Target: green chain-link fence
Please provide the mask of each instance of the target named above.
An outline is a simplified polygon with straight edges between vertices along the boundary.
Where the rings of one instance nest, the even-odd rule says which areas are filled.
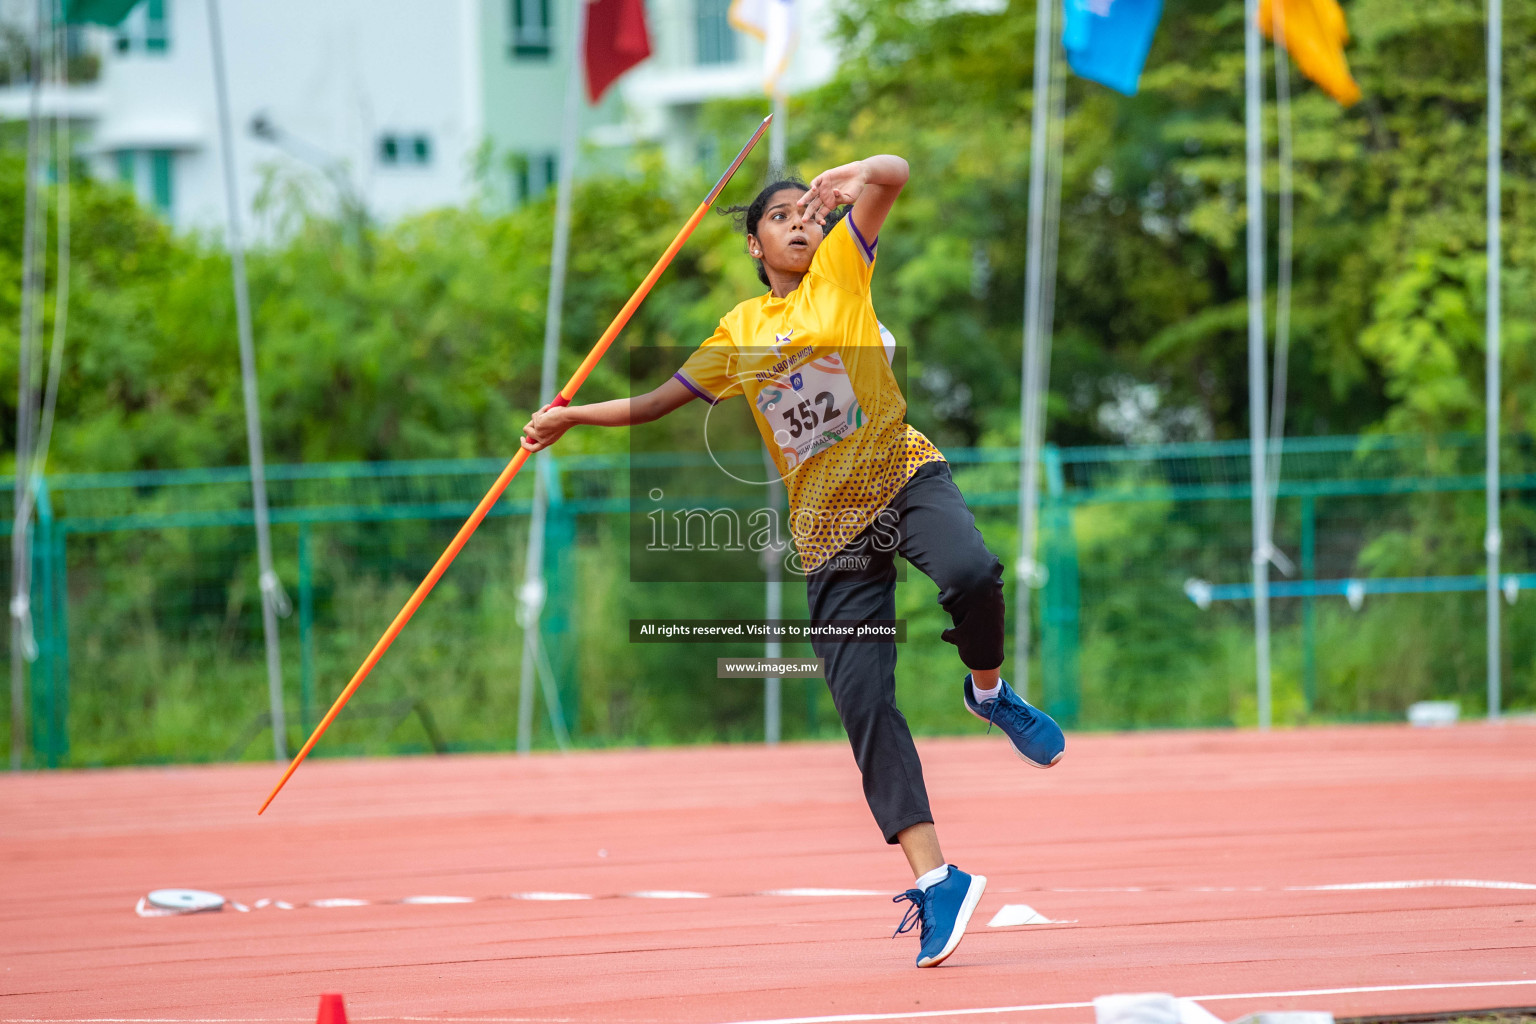
[[[27,762],[38,767],[259,757],[266,702],[248,475],[239,469],[52,476],[43,482],[34,523],[32,611],[37,648],[27,684]],[[1034,694],[1065,722],[1081,727],[1202,726],[1254,721],[1247,443],[1235,441],[1136,448],[1047,449],[1039,547],[1047,578],[1038,597]],[[1293,578],[1276,577],[1275,720],[1400,718],[1408,701],[1429,697],[1459,699],[1468,714],[1483,711],[1481,440],[1467,438],[1312,438],[1286,442],[1275,539],[1298,565]],[[558,458],[548,528],[543,639],[559,705],[540,707],[538,744],[552,743],[554,714],[581,745],[761,739],[762,686],[714,679],[715,657],[760,655],[761,645],[629,644],[631,617],[762,618],[763,585],[629,583],[627,461],[624,456]],[[282,624],[290,747],[302,740],[503,464],[495,459],[403,463],[275,466],[268,469],[276,556],[294,611]],[[509,748],[514,744],[522,637],[517,615],[532,479],[515,483],[321,745],[320,754]],[[937,635],[946,623],[931,583],[914,571],[900,587],[897,610],[910,629],[898,663],[899,700],[917,731],[948,732],[970,728],[957,696],[958,663]],[[1517,594],[1530,569],[1536,458],[1528,441],[1510,441],[1505,454],[1506,690],[1509,707],[1535,703],[1536,618]],[[1011,568],[1016,544],[1017,454],[1010,448],[947,452],[989,544]],[[820,680],[785,680],[784,738],[837,735],[837,723]],[[793,577],[785,583],[785,617],[805,617],[804,590]],[[786,644],[786,657],[812,653]]]
[[[1287,440],[1276,504],[1275,544],[1296,563],[1290,579],[1273,571],[1275,720],[1400,718],[1408,702],[1431,697],[1458,700],[1467,714],[1484,713],[1483,505],[1482,438],[1467,437],[1330,437]],[[1047,453],[1046,522],[1060,524],[1042,538],[1052,569],[1067,580],[1046,587],[1046,651],[1054,629],[1071,633],[1054,646],[1062,665],[1046,680],[1079,678],[1082,722],[1098,726],[1247,724],[1255,721],[1249,462],[1247,441],[1130,448],[1088,448]],[[1536,617],[1518,599],[1518,586],[1532,567],[1531,489],[1536,485],[1536,461],[1529,439],[1509,439],[1503,453],[1504,588],[1514,605],[1503,618],[1507,705],[1532,705]],[[1065,693],[1055,699],[1065,709],[1073,697]]]

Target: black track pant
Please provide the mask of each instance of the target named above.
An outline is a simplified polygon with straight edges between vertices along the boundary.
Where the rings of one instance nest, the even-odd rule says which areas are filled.
[[[940,586],[939,601],[955,623],[941,637],[956,646],[962,663],[973,669],[997,669],[1004,657],[1004,608],[1001,563],[988,549],[944,461],[921,466],[883,512],[883,522],[873,523],[838,554],[807,576],[809,612],[813,621],[895,619],[896,553],[901,555]],[[907,722],[895,705],[895,642],[852,642],[822,639],[812,642],[815,654],[824,660],[825,677],[861,773],[867,802],[887,842],[895,844],[897,833],[911,825],[933,821],[915,746]]]

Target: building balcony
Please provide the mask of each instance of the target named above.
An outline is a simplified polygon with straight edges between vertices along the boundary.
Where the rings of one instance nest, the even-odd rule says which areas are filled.
[[[105,103],[105,96],[100,86],[94,83],[60,87],[53,83],[44,83],[39,99],[39,113],[46,118],[62,118],[73,122],[94,123],[102,117]],[[24,120],[30,117],[33,91],[30,83],[26,81],[0,85],[0,120]]]

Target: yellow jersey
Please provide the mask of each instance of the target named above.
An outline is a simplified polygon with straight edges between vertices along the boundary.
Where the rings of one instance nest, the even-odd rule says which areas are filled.
[[[675,377],[711,404],[742,395],[751,400],[755,422],[786,484],[790,508],[790,528],[804,573],[816,570],[866,528],[920,466],[944,457],[926,437],[905,422],[906,403],[891,368],[891,358],[871,301],[870,286],[878,239],[865,241],[849,213],[826,234],[799,286],[783,299],[770,293],[742,302],[722,318],[715,332],[687,359]]]

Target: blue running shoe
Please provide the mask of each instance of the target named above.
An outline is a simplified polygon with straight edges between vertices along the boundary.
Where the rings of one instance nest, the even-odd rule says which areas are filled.
[[[893,902],[907,901],[911,903],[893,937],[920,925],[920,950],[915,963],[920,968],[937,966],[955,950],[962,938],[966,927],[984,891],[987,881],[985,876],[972,876],[949,864],[948,873],[944,879],[925,890],[913,888],[893,898]]]
[[[994,724],[1006,734],[1019,757],[1038,768],[1049,768],[1060,760],[1064,752],[1065,740],[1061,729],[1051,717],[1020,698],[1003,680],[1000,697],[978,703],[975,698],[972,676],[967,674],[963,689],[965,706],[975,716],[988,723],[990,729]]]

